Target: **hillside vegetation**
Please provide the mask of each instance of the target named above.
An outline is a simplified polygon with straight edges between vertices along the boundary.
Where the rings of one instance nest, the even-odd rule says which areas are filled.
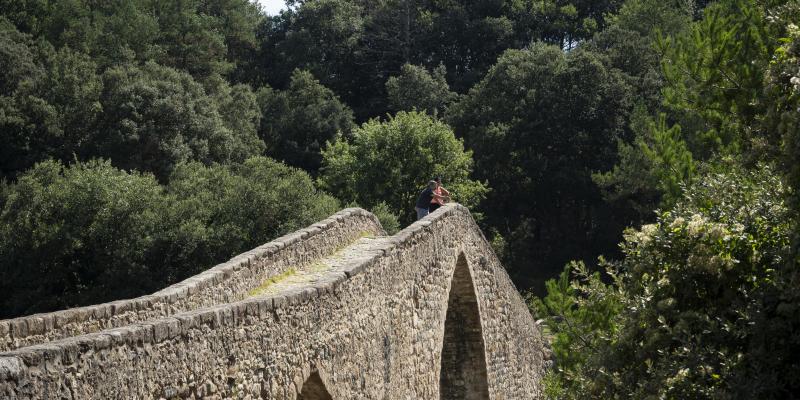
[[[530,294],[531,308],[553,340],[555,364],[545,383],[553,398],[797,398],[800,391],[800,298],[798,273],[800,156],[800,6],[796,0],[368,0],[289,0],[287,10],[270,17],[249,0],[0,0],[0,293],[0,319],[145,294],[192,275],[235,254],[329,215],[340,207],[353,204],[373,210],[391,231],[414,220],[414,198],[429,179],[439,175],[456,200],[470,207],[519,289]]]

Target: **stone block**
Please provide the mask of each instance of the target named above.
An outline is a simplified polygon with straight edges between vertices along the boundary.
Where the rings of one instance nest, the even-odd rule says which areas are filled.
[[[8,380],[18,382],[23,377],[25,368],[24,363],[19,357],[11,356],[6,356],[0,355],[0,381],[4,381]]]
[[[66,365],[71,364],[77,361],[81,354],[81,349],[78,341],[73,338],[69,338],[64,340],[59,341],[59,345],[61,346],[62,350],[62,363]]]
[[[102,350],[110,348],[113,344],[113,338],[103,332],[98,333],[89,335],[93,346],[96,351]]]
[[[187,312],[174,315],[173,317],[177,319],[180,323],[181,327],[181,332],[184,334],[190,330],[201,325],[202,324],[202,320],[197,312]]]
[[[88,320],[91,315],[91,310],[87,307],[80,307],[69,310],[72,314],[70,318],[71,322],[78,323],[83,322]]]
[[[244,302],[244,303],[246,307],[246,316],[250,316],[259,317],[260,315],[259,307],[259,303],[258,299],[250,299],[245,301]]]
[[[287,305],[288,301],[285,295],[283,294],[279,294],[281,295],[276,295],[272,297],[273,304],[273,308],[276,309],[281,308]]]
[[[290,305],[296,305],[301,303],[306,300],[306,296],[302,289],[290,289],[281,293],[285,295],[287,303]]]
[[[11,331],[12,337],[17,338],[23,338],[28,336],[28,326],[27,321],[23,318],[18,318],[9,321],[11,327]]]
[[[154,343],[154,328],[152,323],[141,323],[132,325],[133,331],[132,333],[135,338],[142,343]]]
[[[62,328],[66,326],[71,322],[70,318],[71,314],[66,311],[61,311],[53,314],[54,320],[54,328],[58,329]]]
[[[91,319],[96,320],[101,320],[107,317],[111,313],[108,313],[110,306],[108,308],[103,303],[99,305],[93,306],[87,309],[87,313]]]
[[[27,335],[38,335],[44,333],[45,329],[44,321],[41,317],[35,316],[25,318],[27,325]]]
[[[116,328],[112,329],[101,332],[110,338],[112,346],[119,346],[123,345],[127,343],[127,336],[131,333],[125,328]]]
[[[303,289],[304,301],[308,301],[319,297],[319,293],[316,288],[311,287],[307,287]]]
[[[260,317],[263,317],[273,310],[274,305],[273,298],[267,297],[258,298],[259,309],[259,313]]]
[[[123,300],[110,303],[112,307],[112,315],[118,315],[133,310],[133,305],[130,301],[126,300]]]
[[[216,308],[218,317],[219,318],[220,326],[233,326],[236,322],[236,316],[230,306],[224,305],[226,306],[220,306]]]

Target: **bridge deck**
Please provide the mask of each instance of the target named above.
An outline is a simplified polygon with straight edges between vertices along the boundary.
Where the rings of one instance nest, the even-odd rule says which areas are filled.
[[[375,399],[533,399],[541,397],[544,350],[539,333],[526,306],[467,210],[460,205],[449,205],[388,238],[373,215],[361,210],[346,210],[322,222],[269,243],[153,295],[130,300],[0,322],[0,339],[12,351],[0,352],[0,399],[68,398],[164,398]]]
[[[391,240],[386,236],[376,237],[369,236],[361,238],[345,247],[337,250],[329,256],[316,260],[297,269],[277,277],[271,278],[260,287],[250,292],[250,296],[267,295],[273,295],[300,289],[304,289],[317,283],[346,276],[347,266],[358,264],[364,260],[372,258],[391,246]]]
[[[0,352],[13,350],[61,339],[144,322],[179,313],[233,302],[250,297],[249,293],[274,277],[283,275],[292,270],[302,270],[315,261],[333,254],[363,237],[381,235],[385,233],[377,220],[372,214],[360,209],[350,208],[341,211],[324,220],[276,239],[194,276],[150,295],[107,303],[27,316],[8,320],[0,320]]]

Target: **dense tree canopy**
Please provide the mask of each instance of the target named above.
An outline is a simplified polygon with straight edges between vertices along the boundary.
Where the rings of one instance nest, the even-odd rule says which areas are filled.
[[[255,129],[232,130],[225,126],[225,120],[220,113],[220,104],[212,99],[202,86],[186,73],[152,63],[147,63],[141,67],[133,66],[116,67],[108,70],[103,76],[104,88],[101,98],[104,112],[94,143],[98,155],[110,157],[120,168],[150,171],[162,180],[166,178],[177,163],[190,160],[198,160],[206,163],[236,161],[261,153],[263,144],[257,140]],[[255,101],[239,105],[255,109]]]
[[[171,176],[169,185],[165,188],[170,202],[168,221],[174,221],[162,248],[163,281],[174,281],[200,272],[216,261],[225,259],[282,235],[313,223],[337,211],[340,204],[336,199],[318,191],[307,173],[263,157],[253,157],[240,164],[205,166],[197,162],[179,165]]]
[[[385,201],[390,210],[407,223],[413,220],[416,197],[429,181],[435,177],[442,177],[443,183],[454,196],[454,200],[469,206],[476,205],[485,196],[486,188],[482,183],[469,178],[472,167],[471,152],[464,149],[462,141],[456,138],[448,126],[435,118],[419,112],[401,112],[385,121],[372,120],[355,129],[351,141],[340,137],[323,151],[323,163],[321,179],[322,186],[344,201],[350,201],[371,208]]]
[[[431,73],[422,67],[406,64],[402,67],[400,75],[391,77],[386,83],[387,96],[390,109],[395,112],[416,110],[425,111],[432,114],[444,113],[449,105],[456,99],[457,95],[451,91],[447,83],[445,70],[442,64]]]
[[[785,267],[789,251],[791,222],[785,202],[785,188],[769,166],[757,172],[743,172],[733,167],[733,172],[707,174],[688,189],[676,206],[660,215],[656,223],[626,232],[623,261],[608,266],[615,285],[603,284],[598,274],[590,275],[578,265],[579,279],[570,283],[568,267],[559,282],[548,282],[549,294],[537,305],[541,315],[558,315],[549,325],[556,334],[553,347],[559,356],[559,374],[551,376],[551,396],[561,398],[644,398],[648,397],[709,399],[716,398],[789,398],[799,390],[800,365],[792,355],[800,349],[797,331],[800,327],[800,298],[792,287],[793,271]]]
[[[158,234],[166,228],[164,219],[164,192],[152,176],[129,174],[114,168],[107,162],[93,162],[65,168],[58,162],[47,161],[24,173],[3,195],[0,216],[0,254],[3,258],[0,283],[4,294],[1,308],[3,317],[67,307],[103,299],[127,298],[144,289],[158,288],[153,282],[158,259],[152,251],[158,239]]]
[[[247,0],[229,0],[209,1],[195,0],[173,1],[147,0],[112,1],[65,0],[1,0],[0,9],[22,31],[44,39],[59,48],[65,46],[90,55],[97,64],[103,68],[135,61],[153,60],[161,64],[187,71],[197,78],[231,71],[238,64],[237,60],[255,51],[256,41],[255,30],[263,18],[259,13],[256,5]]]
[[[179,164],[166,187],[159,185],[151,174],[128,173],[115,168],[107,161],[76,163],[68,167],[52,160],[38,164],[0,192],[0,254],[4,263],[0,273],[0,289],[5,294],[0,303],[0,318],[142,295],[199,272],[234,255],[330,215],[339,208],[338,201],[317,191],[308,174],[258,156],[239,165],[207,167],[199,163]]]
[[[28,35],[19,32],[6,20],[0,18],[0,56],[4,67],[0,81],[4,91],[0,95],[0,139],[3,143],[0,161],[0,176],[12,177],[41,160],[51,157],[64,160],[68,160],[82,153],[92,134],[91,128],[96,121],[101,109],[99,98],[102,86],[100,77],[95,73],[96,66],[88,56],[65,48],[54,50],[48,43],[36,42]]]
[[[704,158],[717,151],[734,153],[752,149],[766,133],[757,126],[758,116],[764,114],[764,76],[777,41],[766,20],[763,9],[749,0],[719,2],[705,9],[703,19],[693,24],[690,31],[685,34],[663,39],[660,46],[665,55],[663,63],[664,74],[669,83],[664,89],[665,103],[689,130],[688,140],[695,154]]]
[[[268,144],[267,153],[274,158],[282,160],[291,165],[315,172],[319,169],[321,161],[321,151],[326,142],[333,140],[337,134],[349,135],[354,125],[352,111],[329,89],[322,85],[307,71],[295,70],[288,88],[284,91],[277,91],[267,86],[259,90],[258,99],[263,117],[259,130],[260,137]]]
[[[465,136],[467,146],[475,151],[475,177],[486,180],[492,189],[487,198],[485,211],[488,223],[497,228],[509,244],[508,254],[512,266],[525,269],[512,271],[519,277],[549,276],[571,258],[582,257],[593,259],[597,254],[582,253],[583,249],[597,249],[599,241],[615,241],[615,230],[622,229],[600,208],[602,201],[591,177],[593,171],[610,169],[615,160],[617,140],[626,137],[626,117],[631,109],[630,88],[618,71],[607,67],[602,55],[579,49],[567,54],[554,46],[538,44],[526,50],[510,50],[503,54],[481,82],[474,87],[466,97],[451,109],[449,118],[458,134]],[[541,260],[523,263],[515,260]]]
[[[620,145],[620,162],[611,173],[595,175],[595,179],[615,196],[624,195],[623,179],[641,166],[648,179],[638,179],[635,190],[640,194],[655,191],[660,210],[656,223],[627,231],[623,245],[623,259],[606,263],[608,275],[592,274],[579,264],[567,268],[558,281],[548,281],[548,296],[534,304],[554,335],[554,348],[560,363],[547,377],[547,390],[555,398],[744,398],[777,399],[794,398],[800,388],[800,366],[792,355],[800,345],[796,332],[800,327],[800,301],[796,289],[798,278],[796,172],[794,140],[798,110],[795,100],[797,91],[796,22],[800,9],[796,3],[725,0],[711,3],[688,28],[658,40],[663,53],[664,113],[658,119],[634,117],[635,142]]]
[[[575,46],[606,25],[605,16],[619,7],[619,1],[587,1],[579,2],[518,0],[459,0],[455,1],[415,0],[352,1],[348,0],[313,0],[294,2],[299,6],[267,21],[261,31],[262,48],[260,68],[268,72],[266,77],[255,73],[248,74],[254,84],[269,83],[272,87],[283,88],[288,84],[292,69],[299,68],[309,70],[353,108],[359,122],[383,114],[388,108],[384,84],[390,77],[400,75],[402,66],[410,64],[432,69],[444,66],[448,83],[457,93],[464,93],[485,74],[504,50],[511,48],[521,48],[536,40],[543,40],[561,47]]]

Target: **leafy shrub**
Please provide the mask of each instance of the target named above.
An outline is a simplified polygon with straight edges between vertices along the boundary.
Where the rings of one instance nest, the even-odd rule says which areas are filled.
[[[548,328],[554,333],[554,349],[559,367],[548,380],[550,393],[565,398],[788,398],[800,388],[800,364],[791,356],[800,350],[800,338],[795,334],[800,327],[800,298],[793,287],[786,257],[788,253],[791,217],[783,202],[785,188],[769,167],[763,167],[759,172],[738,171],[708,174],[686,190],[684,197],[672,210],[662,213],[655,224],[627,231],[622,246],[626,258],[618,263],[605,263],[615,281],[610,285],[578,268],[578,279],[568,283],[566,272],[559,281],[548,282],[549,295],[535,305],[539,313],[549,316]]]
[[[0,185],[0,289],[4,295],[0,301],[0,318],[131,297],[151,292],[203,270],[232,256],[330,215],[339,208],[338,201],[316,190],[308,174],[263,157],[256,157],[237,165],[208,167],[199,163],[179,164],[171,177],[169,186],[160,186],[152,175],[125,172],[112,167],[108,161],[79,162],[67,167],[53,161],[40,163],[20,177],[17,183]]]
[[[279,236],[293,231],[324,218],[338,210],[339,204],[337,200],[325,194],[318,192],[308,174],[265,157],[254,157],[239,165],[216,165],[207,167],[198,162],[179,165],[171,176],[167,190],[172,204],[168,218],[173,223],[168,239],[163,242],[168,248],[163,249],[164,264],[170,272],[164,281],[173,281],[200,272],[215,262],[219,262]]]
[[[431,72],[423,67],[409,64],[404,64],[401,68],[400,75],[391,77],[385,83],[389,105],[393,111],[411,111],[415,109],[434,115],[445,112],[447,108],[457,97],[457,93],[451,92],[446,80],[446,70],[442,64]]]
[[[396,233],[400,230],[400,225],[398,217],[392,213],[388,206],[385,202],[381,202],[371,209],[371,212],[377,217],[381,224],[384,229],[388,235],[392,235]]]
[[[39,164],[21,176],[18,182],[6,188],[0,219],[0,290],[4,294],[0,303],[0,318],[130,296],[158,286],[153,278],[154,269],[159,268],[158,257],[153,251],[161,235],[168,227],[163,219],[167,205],[164,191],[151,175],[129,174],[113,168],[108,161],[97,161],[65,167],[53,160]]]
[[[141,66],[127,66],[111,68],[103,76],[104,89],[101,98],[103,109],[103,118],[95,142],[95,156],[110,157],[115,165],[123,169],[153,172],[163,182],[179,162],[200,161],[205,163],[241,161],[248,157],[260,154],[263,150],[263,143],[257,139],[255,128],[231,130],[225,125],[226,121],[220,114],[220,106],[227,107],[231,105],[238,108],[249,107],[253,110],[241,110],[240,122],[254,118],[246,114],[257,113],[254,99],[236,100],[241,94],[241,86],[234,89],[230,100],[221,95],[216,100],[206,92],[205,88],[187,73],[149,62]]]
[[[445,187],[454,195],[454,199],[468,206],[474,206],[484,197],[487,190],[485,185],[469,178],[472,168],[472,152],[464,149],[462,141],[456,138],[453,132],[447,125],[432,117],[420,112],[401,112],[385,121],[373,119],[354,130],[351,141],[340,137],[323,151],[323,163],[321,181],[323,187],[345,202],[356,202],[370,209],[384,201],[391,212],[399,217],[402,222],[407,223],[414,220],[414,204],[419,193],[432,178],[441,175]]]
[[[259,135],[267,145],[267,154],[290,165],[314,172],[320,168],[321,158],[320,152],[327,142],[335,139],[337,133],[348,135],[354,125],[352,112],[348,106],[340,101],[334,92],[319,83],[309,71],[295,70],[286,91],[277,91],[267,86],[258,91],[258,100],[264,117],[259,128]]]

